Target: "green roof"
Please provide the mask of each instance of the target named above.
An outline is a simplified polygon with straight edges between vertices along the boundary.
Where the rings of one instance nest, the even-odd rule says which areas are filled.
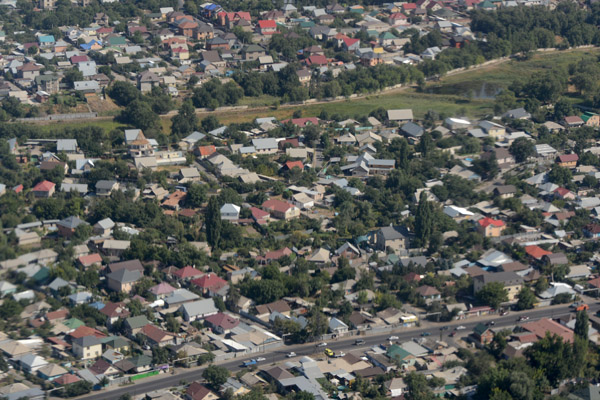
[[[485,324],[481,323],[477,324],[473,330],[476,334],[481,335],[487,331],[488,329],[488,328]]]
[[[122,347],[129,346],[129,344],[128,340],[120,336],[109,336],[111,337],[106,337],[101,339],[101,342],[115,349],[121,348]]]
[[[120,36],[116,36],[109,38],[108,42],[110,46],[120,45],[124,45],[126,44],[126,40],[124,37]]]
[[[62,324],[73,330],[76,329],[81,326],[85,325],[86,324],[82,321],[76,318],[71,318],[62,322]]]
[[[581,114],[581,119],[585,122],[586,122],[592,117],[598,115],[598,114],[591,112],[585,112],[582,116]]]
[[[304,22],[300,22],[300,24],[299,24],[301,28],[310,28],[316,25],[315,24],[313,21],[302,21]]]
[[[50,270],[46,267],[41,267],[39,271],[35,273],[32,277],[36,282],[40,283],[46,281],[50,276]]]
[[[142,355],[131,358],[127,360],[131,362],[137,367],[141,367],[149,365],[153,364],[152,363],[152,358],[146,355]]]
[[[145,315],[139,315],[141,316],[131,317],[126,319],[126,323],[128,324],[131,329],[136,329],[141,328],[146,325],[150,323],[148,320]]]
[[[486,0],[479,4],[479,8],[496,8],[496,7],[490,0]]]
[[[395,35],[390,32],[384,32],[380,35],[380,39],[386,40],[389,39],[396,39],[397,37]]]
[[[389,358],[396,359],[401,361],[407,358],[408,357],[412,356],[409,352],[399,346],[395,344],[388,348],[386,354]]]

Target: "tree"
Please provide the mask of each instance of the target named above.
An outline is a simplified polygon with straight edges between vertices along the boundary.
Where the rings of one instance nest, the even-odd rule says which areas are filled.
[[[168,363],[169,359],[169,352],[165,347],[155,346],[156,347],[152,347],[152,360],[154,364],[163,364]]]
[[[206,215],[206,230],[207,240],[213,250],[217,248],[219,244],[221,235],[222,225],[219,201],[217,197],[214,196],[209,199]]]
[[[518,294],[518,298],[517,307],[520,310],[533,309],[536,299],[534,294],[529,287],[523,287]]]
[[[432,400],[436,399],[436,397],[428,384],[427,378],[422,374],[412,371],[404,377],[404,379],[406,386],[406,392],[405,397],[409,400]]]
[[[572,178],[572,174],[570,169],[556,165],[555,164],[548,174],[548,177],[550,181],[558,185],[562,186],[570,182]]]
[[[74,68],[64,73],[63,81],[66,83],[68,87],[73,87],[73,83],[76,81],[82,81],[84,78],[82,72],[77,69]]]
[[[139,91],[135,86],[128,82],[116,81],[110,87],[107,92],[110,97],[120,106],[126,106],[135,100],[139,99],[141,95]]]
[[[154,112],[151,107],[150,104],[141,100],[134,100],[121,112],[121,116],[122,121],[143,130],[147,130],[158,127],[159,122],[159,118]]]
[[[581,310],[577,312],[575,325],[574,330],[575,335],[583,339],[588,340],[589,319],[587,311]]]
[[[415,234],[418,241],[421,246],[425,246],[429,240],[432,234],[434,225],[434,213],[433,206],[427,199],[427,195],[424,190],[420,195],[419,202],[415,217]]]
[[[184,102],[179,110],[178,114],[171,119],[172,123],[171,130],[173,134],[179,136],[188,134],[194,131],[197,127],[198,121],[197,117],[195,113],[195,109],[190,99]]]
[[[476,295],[479,300],[483,303],[491,306],[492,308],[497,309],[502,302],[508,301],[508,293],[504,286],[501,282],[490,282],[478,291]]]
[[[203,371],[202,376],[212,387],[213,389],[217,390],[226,382],[230,375],[229,371],[227,368],[214,365],[210,365]]]
[[[529,157],[533,155],[535,151],[534,142],[526,138],[522,137],[516,139],[509,148],[510,152],[518,163],[525,161]]]
[[[543,370],[550,384],[555,385],[559,382],[571,376],[577,372],[571,370],[572,353],[570,344],[564,342],[560,336],[547,332],[545,337],[539,340],[532,346],[527,349],[525,353],[532,367]]]

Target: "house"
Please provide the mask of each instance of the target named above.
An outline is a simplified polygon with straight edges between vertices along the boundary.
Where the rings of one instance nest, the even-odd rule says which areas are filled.
[[[191,283],[201,289],[203,295],[213,297],[219,296],[218,295],[228,288],[228,283],[217,275],[213,273],[208,273],[197,279],[192,280]]]
[[[240,321],[236,318],[224,313],[220,312],[213,315],[207,316],[204,320],[205,325],[209,326],[215,333],[220,334],[226,334],[230,332],[234,328],[239,325]]]
[[[178,270],[173,273],[173,275],[176,279],[184,281],[186,280],[190,280],[194,278],[199,277],[204,274],[203,273],[203,272],[191,266],[185,266],[185,267]]]
[[[295,218],[300,216],[300,209],[294,205],[291,204],[285,201],[275,199],[271,199],[266,201],[262,204],[262,208],[270,213],[271,217],[279,219],[287,220]]]
[[[600,115],[597,114],[589,111],[586,111],[581,117],[581,118],[586,126],[595,127],[599,127],[600,125]]]
[[[480,345],[486,345],[491,343],[494,337],[494,333],[489,327],[482,323],[478,323],[473,330],[473,337],[477,340]]]
[[[30,353],[18,358],[18,363],[21,368],[24,372],[32,374],[36,372],[44,366],[48,365],[48,362],[42,357],[33,353]],[[21,398],[20,396],[17,398]]]
[[[503,199],[506,199],[514,197],[516,195],[517,191],[516,187],[513,185],[499,185],[501,186],[496,186],[493,191],[494,195],[498,196]]]
[[[154,73],[148,70],[142,72],[138,77],[138,87],[143,93],[151,91],[153,87],[158,86],[161,82],[160,77]]]
[[[545,337],[547,333],[554,334],[562,338],[564,343],[573,343],[574,339],[574,332],[570,329],[549,318],[543,318],[538,320],[525,323],[521,325],[523,329],[535,335],[539,340]]]
[[[591,223],[586,225],[583,228],[583,232],[586,237],[593,238],[599,238],[600,236],[600,224]]]
[[[101,356],[102,350],[102,345],[101,340],[97,337],[93,335],[89,336],[86,336],[73,340],[72,345],[72,350],[73,354],[81,360],[87,360],[94,359]]]
[[[144,326],[151,323],[149,322],[145,315],[138,315],[140,316],[126,318],[124,324],[124,329],[128,337],[135,337],[136,334],[139,333]]]
[[[215,400],[219,399],[219,396],[203,385],[198,382],[194,382],[190,384],[186,390],[185,395],[185,400]]]
[[[560,167],[571,168],[575,168],[579,159],[578,155],[575,153],[571,154],[560,155],[557,159],[557,163]]]
[[[213,315],[218,313],[218,309],[216,307],[212,298],[208,299],[205,299],[183,304],[180,309],[184,317],[185,321],[193,321],[204,318],[208,316]]]
[[[503,126],[493,122],[489,121],[481,121],[478,126],[489,136],[495,139],[499,139],[503,138],[506,132],[506,128]]]
[[[76,216],[71,216],[57,222],[56,224],[59,234],[64,237],[69,238],[74,235],[78,227],[84,225],[88,225],[88,223],[82,220]]]
[[[96,195],[105,197],[110,195],[113,191],[119,190],[119,184],[117,181],[109,180],[99,180],[96,184],[95,189],[96,187]]]
[[[348,325],[346,324],[342,321],[337,318],[334,317],[330,319],[329,324],[329,331],[334,334],[338,335],[342,335],[348,332]]]
[[[273,138],[264,138],[260,139],[252,139],[252,146],[254,147],[257,154],[274,154],[278,152],[279,148],[277,141]]]
[[[493,282],[499,282],[503,284],[508,296],[508,301],[512,302],[515,300],[524,283],[524,279],[519,275],[511,271],[506,272],[500,272],[483,274],[473,278],[473,284],[474,294],[476,294],[486,285]]]
[[[169,295],[175,291],[176,289],[168,283],[166,282],[161,282],[161,283],[150,288],[149,290],[157,299],[161,299]]]
[[[417,294],[421,296],[425,301],[429,301],[440,300],[441,298],[441,293],[435,288],[428,285],[424,285],[419,287],[415,290]]]
[[[388,120],[391,121],[400,123],[411,122],[413,121],[413,113],[412,109],[397,109],[393,110],[388,110],[387,113]]]
[[[110,325],[117,321],[120,318],[124,319],[129,317],[130,313],[122,302],[116,303],[111,302],[107,302],[99,311],[99,312],[107,317],[107,323]]]
[[[37,373],[43,380],[52,382],[64,375],[68,373],[68,371],[62,367],[56,364],[50,363],[43,366],[37,370]]]
[[[128,293],[132,290],[134,285],[141,279],[142,275],[141,271],[135,270],[122,269],[111,273],[106,276],[107,280],[107,284],[108,288],[114,291]]]
[[[152,324],[148,324],[141,328],[140,334],[146,336],[148,343],[151,347],[162,347],[167,345],[171,345],[175,344],[176,339],[176,335],[172,333],[163,330],[159,328]]]
[[[32,192],[33,192],[35,197],[40,198],[47,198],[52,197],[55,191],[55,184],[49,181],[45,180],[33,186]]]
[[[262,35],[273,35],[277,30],[277,25],[275,21],[273,20],[259,20],[257,26],[257,32],[261,34]]]
[[[105,218],[105,219],[98,221],[93,227],[93,232],[98,235],[103,236],[110,236],[112,232],[112,230],[115,226],[115,223],[109,218]]]
[[[563,120],[563,125],[568,128],[573,128],[580,127],[584,125],[584,121],[578,116],[565,116]]]
[[[402,252],[409,248],[409,235],[408,231],[405,227],[395,226],[381,227],[372,237],[375,239],[375,245],[378,250],[385,251],[388,249],[397,254]]]
[[[486,237],[497,237],[501,236],[502,232],[505,228],[506,224],[505,225],[504,221],[494,219],[487,217],[477,220],[477,231]]]
[[[227,203],[222,206],[220,210],[220,214],[221,220],[233,221],[237,221],[239,218],[241,207],[237,205],[231,203]]]

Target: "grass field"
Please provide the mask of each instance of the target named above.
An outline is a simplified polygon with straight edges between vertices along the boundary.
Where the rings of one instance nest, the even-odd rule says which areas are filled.
[[[115,121],[111,119],[104,119],[98,120],[61,121],[51,122],[44,124],[35,124],[37,128],[42,132],[47,132],[60,129],[79,128],[90,126],[94,126],[99,127],[108,132],[114,129],[122,128],[127,126],[123,124]]]

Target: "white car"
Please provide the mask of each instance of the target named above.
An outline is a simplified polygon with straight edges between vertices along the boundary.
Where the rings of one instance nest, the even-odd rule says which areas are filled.
[[[335,355],[335,357],[340,358],[345,356],[345,353],[340,351],[340,352]]]
[[[262,357],[259,357],[255,360],[258,362],[266,361],[266,358]]]
[[[326,347],[327,345],[327,343],[325,342],[323,342],[319,344],[318,343],[317,347]]]
[[[399,340],[399,337],[397,336],[391,336],[387,339],[390,341]]]
[[[466,327],[461,325],[461,326],[456,327],[456,330],[465,330],[466,328]]]
[[[287,358],[291,358],[296,356],[296,353],[295,352],[291,352],[286,355]]]

